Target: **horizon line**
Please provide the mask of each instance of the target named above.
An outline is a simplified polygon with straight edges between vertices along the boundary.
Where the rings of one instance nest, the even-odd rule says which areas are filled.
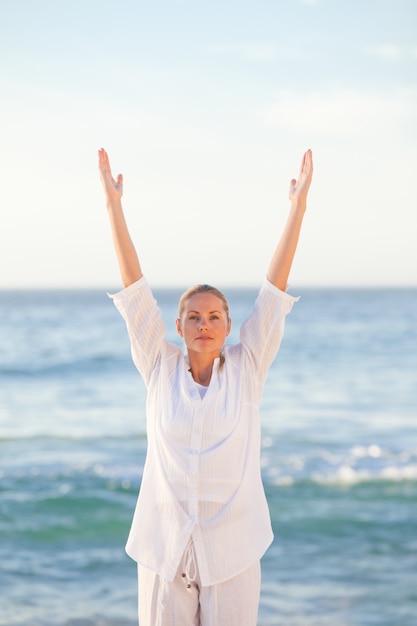
[[[299,289],[417,289],[417,283],[368,283],[330,283],[290,283],[286,291],[291,291]],[[92,290],[97,291],[102,290],[108,293],[116,293],[123,290],[123,286],[98,284],[88,285],[79,284],[55,285],[23,285],[9,286],[0,284],[0,292],[13,291],[72,291],[70,290],[85,291]],[[253,289],[259,289],[262,283],[240,284],[222,284],[216,283],[216,286],[223,290]],[[189,284],[182,284],[178,283],[174,284],[152,283],[151,288],[156,290],[163,289],[179,290],[188,288]]]

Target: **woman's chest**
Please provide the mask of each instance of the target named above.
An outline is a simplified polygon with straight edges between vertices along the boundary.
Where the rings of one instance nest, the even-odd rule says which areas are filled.
[[[170,444],[200,451],[210,449],[231,438],[236,441],[247,437],[248,422],[256,416],[256,405],[253,391],[243,376],[233,376],[234,372],[226,371],[215,372],[203,398],[201,398],[198,388],[188,371],[170,377],[158,391],[155,398],[155,413],[153,417],[156,435],[166,439]]]

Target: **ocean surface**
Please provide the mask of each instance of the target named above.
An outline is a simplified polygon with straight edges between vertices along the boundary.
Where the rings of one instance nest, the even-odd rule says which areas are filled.
[[[282,347],[268,378],[263,399],[262,466],[276,539],[263,560],[263,581],[258,626],[415,626],[417,622],[417,289],[298,289],[301,298],[288,318]],[[146,448],[143,383],[133,366],[124,322],[104,291],[0,291],[0,626],[137,626],[136,566],[123,551],[140,484]],[[234,322],[231,341],[236,341],[240,324],[249,312],[256,294],[255,290],[227,290]],[[155,290],[167,327],[168,338],[177,342],[174,326],[178,290]]]

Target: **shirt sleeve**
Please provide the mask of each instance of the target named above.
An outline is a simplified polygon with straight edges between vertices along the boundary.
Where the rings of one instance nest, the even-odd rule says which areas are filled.
[[[108,294],[113,301],[126,323],[131,345],[132,358],[146,385],[148,385],[150,377],[160,357],[161,351],[165,341],[165,327],[160,310],[145,277],[142,276],[139,280],[113,295]]]
[[[294,303],[300,299],[290,295],[274,286],[271,282],[265,279],[262,285],[250,316],[241,327],[240,336],[240,343],[247,352],[253,364],[256,375],[261,385],[265,381],[269,368],[279,349],[284,332],[286,315],[290,312]]]

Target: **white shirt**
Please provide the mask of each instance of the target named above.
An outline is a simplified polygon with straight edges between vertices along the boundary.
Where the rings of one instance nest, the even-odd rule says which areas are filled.
[[[141,374],[147,389],[147,426],[148,450],[138,500],[125,550],[132,558],[169,581],[173,579],[189,540],[193,539],[202,585],[207,586],[225,581],[243,571],[260,559],[273,540],[269,511],[261,479],[259,406],[267,373],[281,342],[285,317],[297,299],[281,291],[265,279],[251,315],[241,327],[239,344],[225,347],[225,360],[223,368],[219,373],[219,358],[214,361],[212,377],[206,393],[202,398],[189,370],[189,360],[180,347],[166,341],[164,323],[146,280],[143,276],[140,280],[113,296],[114,302],[127,324],[134,363]]]

